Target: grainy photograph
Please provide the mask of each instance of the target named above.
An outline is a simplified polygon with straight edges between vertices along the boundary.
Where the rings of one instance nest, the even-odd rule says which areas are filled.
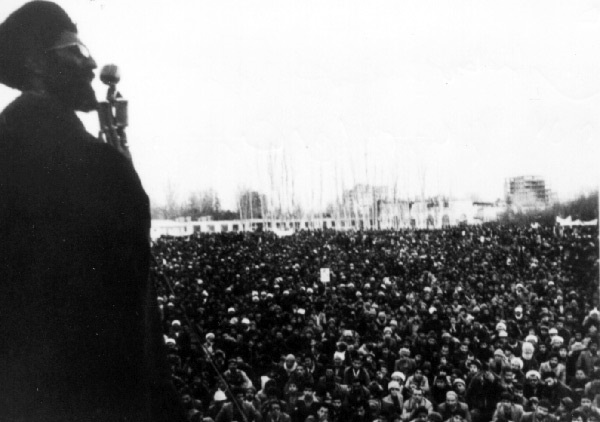
[[[600,7],[599,1],[323,1],[3,0],[0,13],[0,421],[405,422],[600,422],[598,194],[600,139]]]

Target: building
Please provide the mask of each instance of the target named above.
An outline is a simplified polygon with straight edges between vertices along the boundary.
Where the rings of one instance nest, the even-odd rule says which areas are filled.
[[[505,198],[508,206],[514,211],[526,212],[532,210],[541,210],[552,205],[553,199],[553,195],[550,189],[548,189],[545,180],[538,176],[518,176],[506,180],[505,185]]]
[[[383,201],[379,204],[378,229],[438,229],[465,224],[471,225],[494,221],[498,221],[498,217],[505,209],[503,202],[475,202],[471,200],[455,200],[444,197],[435,197],[423,200],[408,201],[404,200],[391,202]]]

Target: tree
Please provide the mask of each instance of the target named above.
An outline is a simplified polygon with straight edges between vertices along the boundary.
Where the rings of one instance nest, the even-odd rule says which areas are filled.
[[[244,189],[238,195],[238,210],[240,219],[259,219],[263,218],[265,207],[267,203],[265,195],[255,191]]]
[[[184,215],[189,216],[194,220],[196,220],[200,217],[205,216],[210,216],[216,219],[216,217],[221,211],[220,201],[217,193],[212,189],[191,193],[183,210]]]

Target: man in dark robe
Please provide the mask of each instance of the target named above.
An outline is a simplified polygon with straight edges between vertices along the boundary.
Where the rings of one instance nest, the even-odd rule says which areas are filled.
[[[76,27],[60,6],[44,1],[33,1],[14,12],[0,25],[0,82],[23,93],[0,114],[0,398],[1,420],[10,422],[42,420],[48,422],[91,421],[183,421],[185,416],[172,384],[166,362],[154,288],[149,281],[149,202],[130,160],[121,152],[87,133],[74,111],[92,111],[98,106],[91,84],[96,64],[78,37]]]

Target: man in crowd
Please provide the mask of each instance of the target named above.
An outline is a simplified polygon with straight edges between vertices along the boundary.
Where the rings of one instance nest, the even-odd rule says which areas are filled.
[[[447,391],[445,401],[438,406],[437,411],[441,414],[444,421],[445,421],[451,418],[455,415],[460,415],[462,419],[467,422],[471,422],[471,416],[468,405],[465,403],[459,403],[457,394],[453,391]]]
[[[500,401],[500,397],[503,390],[498,376],[493,371],[486,367],[474,377],[469,386],[467,392],[467,402],[471,411],[474,422],[483,422],[490,420],[496,408],[496,404]]]
[[[497,406],[496,410],[493,415],[492,422],[501,421],[520,422],[523,416],[524,411],[522,406],[513,402],[513,398],[512,394],[508,392],[502,393],[500,402]]]
[[[525,412],[520,422],[557,422],[557,417],[550,413],[551,404],[545,400],[541,400],[537,405],[535,410],[532,412]]]
[[[405,421],[410,421],[414,416],[414,412],[418,409],[424,408],[428,413],[433,411],[433,407],[432,403],[428,399],[424,397],[424,391],[418,388],[414,388],[412,391],[412,395],[409,399],[404,402],[403,409],[402,419]]]

